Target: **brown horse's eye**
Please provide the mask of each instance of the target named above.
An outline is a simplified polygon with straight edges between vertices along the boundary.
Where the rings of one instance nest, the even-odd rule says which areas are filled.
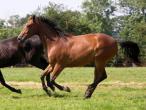
[[[25,26],[28,28],[30,28],[30,25]]]

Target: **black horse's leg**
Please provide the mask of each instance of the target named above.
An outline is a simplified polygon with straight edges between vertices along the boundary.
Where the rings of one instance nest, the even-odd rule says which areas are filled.
[[[20,89],[16,89],[7,84],[6,83],[2,74],[0,70],[0,83],[7,88],[13,92],[20,93],[21,94],[22,93]]]

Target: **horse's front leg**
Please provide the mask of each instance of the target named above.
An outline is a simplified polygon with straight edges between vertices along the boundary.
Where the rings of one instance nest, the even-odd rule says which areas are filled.
[[[53,91],[55,91],[55,87],[57,87],[59,90],[69,92],[71,91],[69,87],[65,87],[65,86],[63,86],[55,82],[55,81],[50,82],[50,74],[47,75],[46,77],[46,81],[47,81],[47,86],[50,87]],[[54,87],[54,86],[56,86]]]
[[[54,86],[50,81],[50,73],[48,73],[46,77],[47,85],[47,86],[51,88],[52,91],[55,91],[55,87]]]
[[[71,92],[70,88],[66,86],[63,86],[58,84],[54,81],[52,81],[52,84],[60,90],[62,91]]]
[[[51,74],[51,83],[55,86],[60,90],[67,91],[65,92],[70,92],[71,91],[69,87],[60,85],[55,82],[55,80],[64,68],[65,67],[60,66],[62,65],[56,64],[54,68],[52,73]]]
[[[7,88],[13,92],[20,93],[21,94],[22,93],[20,89],[16,89],[13,87],[12,87],[6,83],[4,78],[0,70],[0,83]]]
[[[44,81],[45,76],[46,76],[52,72],[53,68],[52,69],[51,65],[46,66],[48,67],[42,72],[40,79],[41,77],[42,86],[44,91],[50,96],[51,96],[51,91],[48,90],[46,84],[45,83],[45,79]]]

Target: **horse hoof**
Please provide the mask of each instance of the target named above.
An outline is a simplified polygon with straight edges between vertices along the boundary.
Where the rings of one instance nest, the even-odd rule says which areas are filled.
[[[51,92],[47,92],[47,94],[50,98],[52,96]]]
[[[45,91],[50,98],[52,95],[51,91],[47,90],[45,90]]]
[[[21,94],[22,94],[21,89],[19,89],[15,92]]]
[[[91,98],[91,94],[92,96],[91,92],[87,91],[86,90],[84,97],[84,99],[88,99]]]
[[[53,86],[50,87],[53,92],[55,91],[55,87]]]
[[[90,96],[86,96],[85,94],[84,99],[84,100],[89,99],[92,97]]]
[[[64,91],[68,92],[72,92],[71,91],[69,87],[64,87]]]

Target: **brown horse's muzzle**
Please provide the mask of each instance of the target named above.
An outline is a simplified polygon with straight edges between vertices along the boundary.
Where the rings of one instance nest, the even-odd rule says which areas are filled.
[[[17,38],[18,42],[23,43],[25,39],[23,36],[18,36]]]

